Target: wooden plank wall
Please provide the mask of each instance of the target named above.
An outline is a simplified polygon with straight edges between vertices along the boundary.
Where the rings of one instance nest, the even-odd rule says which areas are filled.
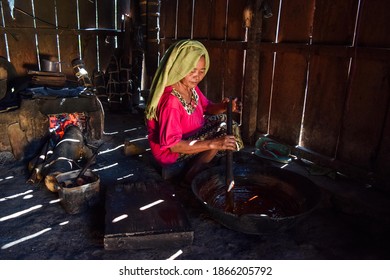
[[[0,55],[10,60],[19,75],[25,75],[28,70],[40,70],[40,59],[45,58],[55,59],[62,62],[60,70],[69,76],[73,76],[72,60],[81,56],[90,75],[96,70],[105,70],[111,56],[114,52],[115,46],[115,36],[120,35],[121,19],[122,14],[130,15],[130,0],[117,0],[117,15],[115,19],[115,1],[109,0],[96,0],[92,1],[80,0],[70,0],[66,1],[56,0],[15,0],[14,20],[11,16],[8,0],[1,0],[2,9],[1,20],[5,25],[1,23],[0,46]],[[6,37],[7,39],[9,56],[7,50]]]
[[[268,133],[292,146],[297,145],[313,153],[324,156],[331,162],[341,162],[369,171],[380,171],[384,175],[384,169],[389,170],[389,131],[388,127],[389,109],[389,42],[390,38],[386,21],[390,4],[385,1],[346,0],[342,1],[313,0],[305,3],[303,7],[287,1],[274,1],[282,4],[279,20],[279,30],[276,30],[275,21],[264,21],[263,42],[260,51],[267,50],[264,55],[267,58],[274,54],[276,58],[272,71],[274,71],[272,93],[268,82],[263,83],[259,95],[266,93],[263,99],[270,102],[270,108],[260,104],[261,115],[258,119],[258,130],[263,133]],[[262,61],[267,67],[265,80],[269,82],[270,58]],[[277,47],[270,48],[266,42],[277,43]]]
[[[328,164],[338,166],[350,165],[368,172],[387,174],[390,169],[390,94],[389,83],[390,35],[388,21],[390,2],[383,0],[318,0],[296,1],[268,0],[273,12],[272,18],[261,18],[261,41],[245,42],[245,31],[243,27],[242,12],[247,4],[254,6],[255,1],[211,0],[163,0],[161,4],[161,40],[160,49],[161,55],[173,41],[186,38],[198,39],[206,45],[211,57],[210,71],[200,86],[211,100],[218,101],[224,96],[245,96],[241,90],[245,87],[242,72],[246,50],[255,47],[260,54],[257,97],[249,96],[258,103],[255,111],[249,110],[248,122],[243,124],[244,137],[253,143],[258,135],[267,134],[282,142],[297,148],[297,152],[315,155]],[[261,11],[255,11],[255,18],[262,17]],[[258,31],[249,29],[249,33]]]
[[[377,167],[388,169],[384,174],[389,174],[390,166],[389,162],[390,158],[389,148],[390,146],[388,141],[390,133],[388,121],[389,117],[390,97],[390,84],[389,75],[390,59],[388,54],[390,46],[390,28],[388,24],[388,20],[390,5],[390,1],[371,0],[373,1],[362,1],[358,20],[356,38],[356,47],[353,53],[351,74],[345,111],[343,118],[339,150],[337,155],[340,160],[355,164],[373,170]],[[387,57],[374,55],[382,48],[387,50]],[[365,49],[369,50],[367,54],[362,53]]]
[[[245,1],[213,0],[165,0],[161,2],[161,20],[160,24],[161,30],[160,34],[161,40],[160,52],[163,54],[167,47],[174,41],[182,39],[196,39],[202,41],[208,49],[210,57],[210,68],[208,73],[201,85],[202,89],[209,98],[214,101],[220,101],[224,96],[242,97],[242,77],[244,53],[242,48],[230,48],[227,43],[231,41],[236,41],[243,42],[245,33],[242,27],[242,11],[245,5]]]
[[[389,79],[390,39],[390,28],[387,22],[390,2],[382,0],[308,0],[304,2],[273,0],[261,0],[270,2],[273,14],[272,18],[262,18],[262,10],[255,10],[255,20],[262,21],[257,25],[261,30],[248,29],[249,41],[246,41],[246,31],[243,25],[243,10],[249,3],[254,7],[255,0],[242,1],[232,0],[161,0],[159,55],[152,56],[154,60],[158,59],[172,42],[187,38],[197,39],[203,42],[209,50],[211,61],[210,71],[200,86],[212,101],[218,101],[227,96],[239,97],[251,105],[251,110],[244,111],[246,121],[243,125],[244,137],[253,143],[259,134],[268,134],[282,142],[328,159],[327,163],[343,163],[375,173],[387,174],[390,167],[390,83]],[[71,60],[81,55],[90,73],[99,68],[104,70],[114,50],[115,36],[121,34],[112,29],[121,27],[121,14],[130,14],[130,0],[118,0],[116,23],[114,1],[106,0],[83,1],[79,0],[62,1],[58,0],[16,0],[13,20],[7,1],[1,0],[1,13],[0,56],[9,58],[19,75],[24,75],[29,70],[39,70],[39,58],[47,56],[62,60],[62,71],[73,77]],[[246,53],[255,51],[260,58],[258,64],[258,73],[244,72]],[[258,74],[255,92],[246,92],[245,77]],[[158,61],[148,64],[157,67]],[[90,28],[99,30],[84,30]]]

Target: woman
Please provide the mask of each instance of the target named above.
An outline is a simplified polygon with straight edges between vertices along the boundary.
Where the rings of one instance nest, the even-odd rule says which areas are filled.
[[[183,40],[171,46],[164,56],[157,70],[151,86],[151,91],[146,110],[148,137],[152,153],[159,164],[163,166],[168,166],[178,161],[194,157],[193,161],[185,176],[187,183],[212,160],[219,151],[230,150],[237,151],[243,146],[237,126],[235,136],[226,135],[226,126],[221,128],[221,122],[226,121],[226,115],[220,115],[226,111],[228,99],[224,99],[221,103],[214,103],[207,99],[200,90],[198,85],[206,74],[209,68],[209,55],[204,45],[197,41],[191,40]],[[232,103],[232,110],[237,112],[239,107],[235,98]]]

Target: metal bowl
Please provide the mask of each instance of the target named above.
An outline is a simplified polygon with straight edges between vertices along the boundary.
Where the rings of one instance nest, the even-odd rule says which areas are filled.
[[[233,208],[226,207],[228,197],[225,179],[226,174],[225,167],[221,166],[211,168],[202,172],[196,176],[192,182],[192,190],[196,197],[202,204],[212,218],[226,227],[234,230],[249,234],[266,234],[286,230],[295,225],[297,221],[308,215],[319,203],[321,199],[321,192],[318,186],[306,177],[290,171],[274,167],[266,167],[254,165],[244,165],[240,164],[234,166],[233,170],[235,185],[230,195],[233,202]]]

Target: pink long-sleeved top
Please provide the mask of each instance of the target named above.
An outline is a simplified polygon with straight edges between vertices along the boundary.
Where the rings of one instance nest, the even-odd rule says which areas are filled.
[[[172,152],[169,148],[178,143],[181,139],[186,138],[196,133],[204,124],[204,115],[210,102],[203,94],[198,87],[194,88],[199,97],[197,106],[196,107],[192,114],[187,113],[183,105],[177,97],[172,94],[172,86],[166,87],[157,107],[157,113],[158,121],[154,120],[147,120],[148,138],[152,153],[159,164],[163,166],[172,164],[178,160],[179,153]]]

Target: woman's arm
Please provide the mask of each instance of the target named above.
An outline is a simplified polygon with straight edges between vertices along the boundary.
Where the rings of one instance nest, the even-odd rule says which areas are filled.
[[[220,103],[213,103],[211,101],[207,107],[207,113],[215,115],[217,114],[221,114],[225,112],[227,107],[227,103],[222,102]]]
[[[221,114],[225,112],[226,112],[227,106],[228,101],[229,103],[229,98],[225,98],[219,103],[212,103],[211,101],[207,107],[207,113],[212,114]],[[241,111],[241,106],[242,108],[241,102],[238,102],[238,98],[234,98],[232,101],[232,112],[240,113]]]
[[[191,154],[198,153],[209,150],[231,150],[235,151],[237,149],[235,137],[231,135],[227,135],[218,138],[207,140],[182,140],[170,148],[171,151],[174,152],[186,154]]]

